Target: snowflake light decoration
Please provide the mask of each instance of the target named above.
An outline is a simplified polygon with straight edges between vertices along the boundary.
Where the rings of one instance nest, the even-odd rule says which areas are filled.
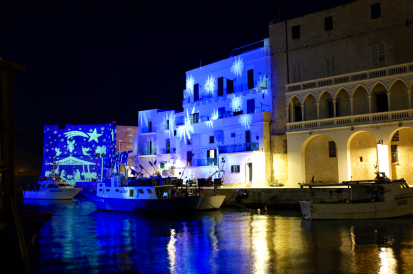
[[[239,124],[240,124],[247,130],[251,129],[250,128],[250,124],[252,123],[252,116],[249,114],[243,114],[243,116],[242,114],[238,120]]]
[[[185,118],[184,125],[180,126],[177,131],[177,135],[180,139],[181,141],[183,137],[184,142],[185,140],[186,142],[186,138],[190,139],[190,134],[194,132],[194,129],[190,122],[190,119],[188,110],[187,109],[187,114]]]
[[[232,96],[234,97],[232,98],[231,103],[232,111],[237,111],[241,110],[242,106],[242,101],[241,97]]]
[[[231,72],[237,77],[239,76],[242,77],[243,67],[244,69],[244,64],[243,59],[239,57],[237,61],[236,57],[231,68]]]
[[[213,94],[213,93],[215,89],[215,77],[212,75],[208,77],[205,83],[204,89],[207,93],[208,94]]]
[[[268,82],[268,78],[265,74],[262,78],[260,75],[260,79],[257,82],[257,84],[255,88],[258,92],[261,89],[263,93],[263,94],[268,95],[268,89],[267,91]]]
[[[208,121],[206,121],[206,124],[208,128],[213,128],[214,119],[215,120],[219,119],[218,118],[218,110],[214,110],[212,114],[211,112],[211,119]]]
[[[187,77],[186,82],[186,91],[189,97],[190,96],[194,93],[193,92],[195,82],[195,80],[193,76],[194,75],[191,75]]]

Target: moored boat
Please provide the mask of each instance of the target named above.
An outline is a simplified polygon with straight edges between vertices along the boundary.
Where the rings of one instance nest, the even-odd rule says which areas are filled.
[[[111,184],[109,180],[97,184],[96,195],[87,194],[86,196],[94,202],[98,209],[102,210],[111,211],[142,212],[167,211],[196,211],[201,202],[203,195],[195,195],[191,196],[177,191],[178,186],[166,184],[166,180],[162,181],[155,179],[147,179],[145,180],[136,180],[125,185],[119,185]]]
[[[75,196],[83,189],[81,188],[76,188],[71,186],[65,181],[54,178],[48,178],[45,180],[39,180],[36,187],[31,190],[23,190],[23,199],[38,199],[59,200],[71,199]]]
[[[340,184],[319,185],[305,184],[301,184],[301,187],[307,186],[310,188],[312,200],[308,201],[299,201],[302,214],[304,218],[313,220],[320,219],[373,219],[398,217],[413,214],[413,189],[409,187],[404,179],[394,180],[392,181],[387,178],[377,176],[376,180],[351,181],[347,181]],[[347,191],[347,199],[340,199],[337,201],[325,201],[318,199],[312,191],[313,187],[328,187],[337,186],[345,186],[343,192]]]

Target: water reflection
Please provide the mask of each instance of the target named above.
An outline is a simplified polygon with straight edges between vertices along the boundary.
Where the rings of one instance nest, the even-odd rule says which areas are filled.
[[[142,273],[393,273],[408,272],[412,267],[413,229],[410,225],[413,218],[406,218],[383,220],[333,221],[308,221],[300,219],[300,213],[296,211],[269,211],[267,215],[254,212],[229,209],[191,214],[138,214],[97,211],[95,206],[86,199],[81,199],[77,205],[77,201],[26,201],[21,204],[21,210],[26,212],[50,210],[54,216],[40,232],[35,244],[28,252],[33,272],[52,273],[112,273],[132,271]]]

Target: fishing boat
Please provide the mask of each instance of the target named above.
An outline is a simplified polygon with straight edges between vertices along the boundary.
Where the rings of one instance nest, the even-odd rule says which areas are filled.
[[[85,194],[87,197],[93,201],[99,210],[112,211],[139,212],[174,211],[196,211],[203,197],[202,195],[191,195],[187,192],[180,192],[177,190],[179,186],[174,180],[168,180],[156,178],[148,178],[150,179],[129,180],[125,185],[119,184],[113,184],[110,179],[97,183],[97,188],[96,195]]]
[[[58,178],[44,178],[37,181],[37,186],[30,190],[23,190],[23,199],[37,199],[58,200],[62,200],[71,199],[79,193],[83,188],[77,188],[73,187],[66,182]]]
[[[404,179],[393,180],[389,180],[383,172],[377,172],[377,176],[374,180],[346,181],[339,184],[318,185],[310,184],[300,184],[301,187],[309,187],[311,194],[311,201],[299,201],[302,214],[305,219],[310,219],[314,220],[321,219],[370,219],[389,218],[403,216],[413,214],[413,189],[409,187]],[[348,196],[345,199],[341,198],[336,201],[326,201],[317,197],[317,193],[314,193],[314,188],[321,187],[340,187],[344,187],[343,190],[338,190],[344,196]]]
[[[215,174],[220,173],[225,171],[221,170],[218,170],[206,179],[202,178],[197,178],[198,187],[201,188],[200,193],[204,194],[205,190],[206,189],[201,189],[204,187],[213,186],[213,190],[211,195],[209,196],[203,195],[203,198],[199,207],[198,206],[198,210],[210,210],[219,209],[222,205],[226,197],[225,195],[219,195],[218,191],[220,186],[223,186],[222,181],[223,181],[225,177],[219,178],[212,180],[212,178]]]

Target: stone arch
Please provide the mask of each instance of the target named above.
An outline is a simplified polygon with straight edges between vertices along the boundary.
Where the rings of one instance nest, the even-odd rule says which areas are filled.
[[[304,174],[304,179],[307,184],[312,178],[314,175],[314,183],[338,183],[339,178],[338,167],[338,158],[336,145],[333,139],[325,135],[316,135],[308,138],[303,144],[301,150],[302,174]],[[333,157],[330,153],[330,150],[335,153]]]
[[[404,178],[408,184],[413,184],[413,154],[411,153],[413,150],[413,127],[400,127],[393,131],[389,136],[389,145],[388,149],[389,155],[389,170],[390,172],[389,177],[394,180],[397,179]]]
[[[351,108],[350,93],[347,89],[343,88],[341,88],[336,93],[334,99],[336,102],[336,117],[345,116],[350,116],[351,114]]]
[[[320,119],[322,119],[334,117],[333,102],[333,94],[331,94],[328,90],[324,90],[320,95],[318,99],[319,107],[319,115]]]
[[[317,118],[317,109],[316,98],[312,93],[308,93],[303,100],[304,108],[304,120],[308,121],[311,120],[316,120]]]
[[[372,133],[365,131],[358,131],[350,136],[347,142],[348,161],[349,167],[349,178],[354,181],[355,180],[369,180],[375,178],[375,170],[374,166],[377,162],[377,144],[376,137]]]
[[[290,99],[290,100],[288,104],[289,108],[289,116],[290,122],[298,122],[302,121],[302,114],[301,101],[299,97],[295,95]]]
[[[393,82],[390,88],[390,110],[393,111],[408,109],[409,109],[409,96],[407,91],[408,87],[408,86],[403,80],[399,79],[397,79],[397,80]]]
[[[382,112],[389,111],[388,97],[387,95],[388,91],[386,85],[380,82],[376,82],[372,87],[370,91],[371,99],[372,112]]]
[[[360,85],[354,89],[354,90],[352,94],[353,102],[353,115],[359,115],[369,113],[369,104],[368,91],[364,86]]]

